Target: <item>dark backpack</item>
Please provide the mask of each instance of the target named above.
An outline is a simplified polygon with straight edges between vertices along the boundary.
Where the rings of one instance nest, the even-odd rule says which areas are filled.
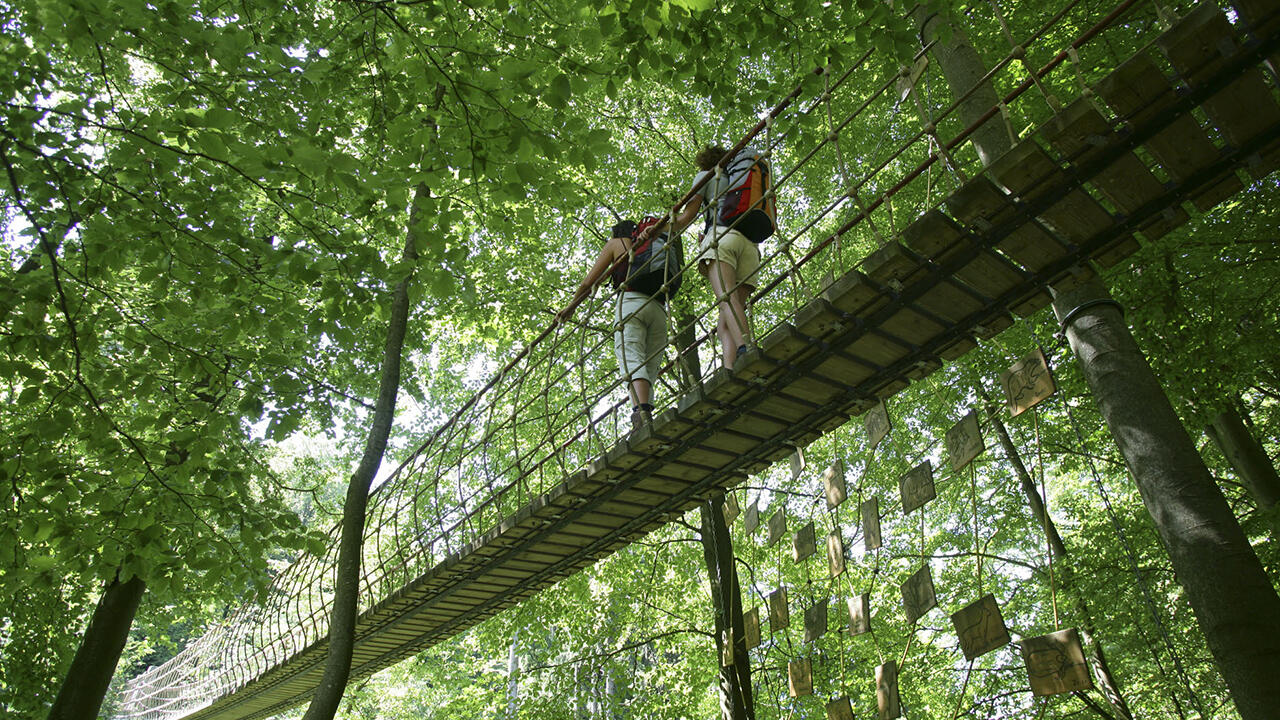
[[[628,258],[614,267],[611,277],[615,289],[621,287],[653,296],[661,296],[667,299],[674,296],[682,282],[683,255],[681,242],[670,242],[667,232],[663,232],[642,243],[631,244]],[[654,216],[645,216],[628,235],[632,241],[644,230],[656,224],[661,219]]]
[[[775,233],[777,212],[770,166],[756,149],[748,147],[734,155],[724,169],[728,179],[728,191],[719,199],[716,223],[737,230],[754,242],[759,243]]]

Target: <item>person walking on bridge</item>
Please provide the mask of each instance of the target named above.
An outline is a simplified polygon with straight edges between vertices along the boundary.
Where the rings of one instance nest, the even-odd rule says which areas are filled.
[[[683,262],[680,242],[668,243],[669,233],[645,233],[644,240],[637,240],[637,234],[658,224],[658,217],[646,216],[641,222],[623,221],[613,226],[610,237],[601,250],[593,266],[581,282],[570,302],[556,315],[558,323],[568,320],[578,307],[608,275],[618,296],[615,308],[614,349],[623,383],[627,383],[632,405],[631,422],[635,429],[652,419],[653,385],[659,373],[668,339],[666,303],[680,287]]]
[[[749,146],[731,154],[722,146],[710,143],[695,156],[695,163],[700,169],[693,182],[693,194],[673,222],[673,235],[679,235],[701,212],[705,218],[697,258],[699,271],[707,278],[718,304],[717,336],[722,346],[724,368],[732,368],[737,358],[753,341],[747,312],[751,295],[757,285],[761,256],[758,244],[774,233],[776,225],[776,204],[769,165],[763,154]]]

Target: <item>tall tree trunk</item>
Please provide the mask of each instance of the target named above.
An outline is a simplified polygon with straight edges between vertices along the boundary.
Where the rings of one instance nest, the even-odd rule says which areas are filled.
[[[729,530],[724,517],[724,495],[718,495],[700,506],[701,518],[701,540],[710,582],[716,635],[716,661],[719,666],[721,716],[723,720],[755,720],[749,658],[746,646],[740,588]],[[722,644],[727,636],[732,638],[732,663],[726,666],[722,660],[724,649]]]
[[[105,588],[48,716],[49,720],[90,720],[97,717],[128,636],[135,615],[145,589],[145,583],[135,576],[122,583],[117,575]]]
[[[1068,292],[1055,293],[1053,305],[1091,391],[1137,485],[1213,655],[1243,720],[1272,720],[1280,704],[1280,600],[1262,566],[1133,337],[1105,287],[1095,278]]]
[[[356,624],[365,516],[370,486],[382,461],[393,419],[400,378],[400,366],[410,304],[408,286],[413,277],[412,273],[397,284],[394,291],[381,370],[380,387],[370,430],[359,466],[350,479],[344,505],[334,599],[330,622],[328,655],[323,673],[303,720],[332,720],[349,679]],[[419,184],[414,193],[403,255],[406,260],[415,260],[423,202],[430,192],[425,184]]]
[[[1072,591],[1075,608],[1081,620],[1081,628],[1101,690],[1110,703],[1118,718],[1125,720],[1133,720],[1133,715],[1107,660],[1103,646],[1098,638],[1091,611],[1085,596],[1074,588],[1074,569],[1068,563],[1062,570],[1061,581],[1063,588]],[[1047,514],[1043,501],[1034,481],[1011,438],[1006,427],[998,415],[992,413],[990,417],[998,439],[1018,478],[1033,515],[1045,530],[1053,557],[1065,562],[1069,560],[1068,551],[1052,517]],[[989,400],[983,391],[983,400],[989,404]]]
[[[508,664],[508,690],[507,717],[512,718],[517,717],[519,697],[519,657],[517,649],[518,629],[512,635],[509,651]]]
[[[939,66],[954,98],[960,98],[973,91],[958,107],[959,116],[966,127],[975,123],[990,109],[997,106],[999,99],[991,82],[980,82],[987,72],[987,67],[969,40],[963,29],[943,15],[929,12],[924,5],[918,5],[913,14],[922,44],[933,42],[932,56]],[[1012,144],[1002,116],[997,114],[987,120],[969,136],[984,168],[1011,148]]]
[[[1237,400],[1233,399],[1232,403],[1212,420],[1206,431],[1230,464],[1261,510],[1268,510],[1280,501],[1280,477],[1265,450],[1249,430],[1244,421]]]

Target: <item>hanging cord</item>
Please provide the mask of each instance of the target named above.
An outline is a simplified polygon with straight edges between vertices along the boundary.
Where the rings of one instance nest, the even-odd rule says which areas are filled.
[[[1102,481],[1092,455],[1088,453],[1083,453],[1090,470],[1091,479],[1103,501],[1105,511],[1116,535],[1122,546],[1137,584],[1163,644],[1173,663],[1180,681],[1202,717],[1210,717],[1205,712],[1197,695],[1192,688],[1188,676],[1159,612],[1147,582],[1139,566],[1136,552],[1130,543]],[[1056,347],[1060,348],[1067,343],[1065,329],[1076,316],[1090,307],[1101,305],[1120,305],[1113,299],[1100,299],[1084,303],[1070,311],[1063,319],[1062,326],[1063,330],[1054,336],[1057,341]],[[1069,403],[1064,401],[1063,406],[1066,412],[1078,445],[1083,449],[1087,446],[1080,428]],[[1049,352],[1037,340],[1037,346],[1049,359]],[[1029,333],[1031,328],[1024,317],[1023,322],[1028,324]]]
[[[912,76],[915,74],[912,66],[904,66],[902,70],[902,81],[906,86],[906,93],[911,97],[917,108],[917,112],[925,122],[922,128],[929,140],[930,145],[937,148],[937,152],[951,172],[959,178],[961,186],[967,181],[967,177],[952,155],[938,137],[936,124],[933,119],[931,107],[927,109],[916,88],[916,84]]]
[[[1062,108],[1062,102],[1045,87],[1039,74],[1027,59],[1025,47],[1017,43],[1012,34],[996,0],[988,0],[1005,36],[1011,47],[1011,57],[1021,62],[1028,75],[1042,95],[1052,111],[1057,114]]]

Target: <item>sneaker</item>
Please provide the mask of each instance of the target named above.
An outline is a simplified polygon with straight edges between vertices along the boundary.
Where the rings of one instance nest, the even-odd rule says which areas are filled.
[[[631,416],[631,423],[633,432],[638,430],[652,421],[652,414],[651,410],[637,407],[632,409]]]

